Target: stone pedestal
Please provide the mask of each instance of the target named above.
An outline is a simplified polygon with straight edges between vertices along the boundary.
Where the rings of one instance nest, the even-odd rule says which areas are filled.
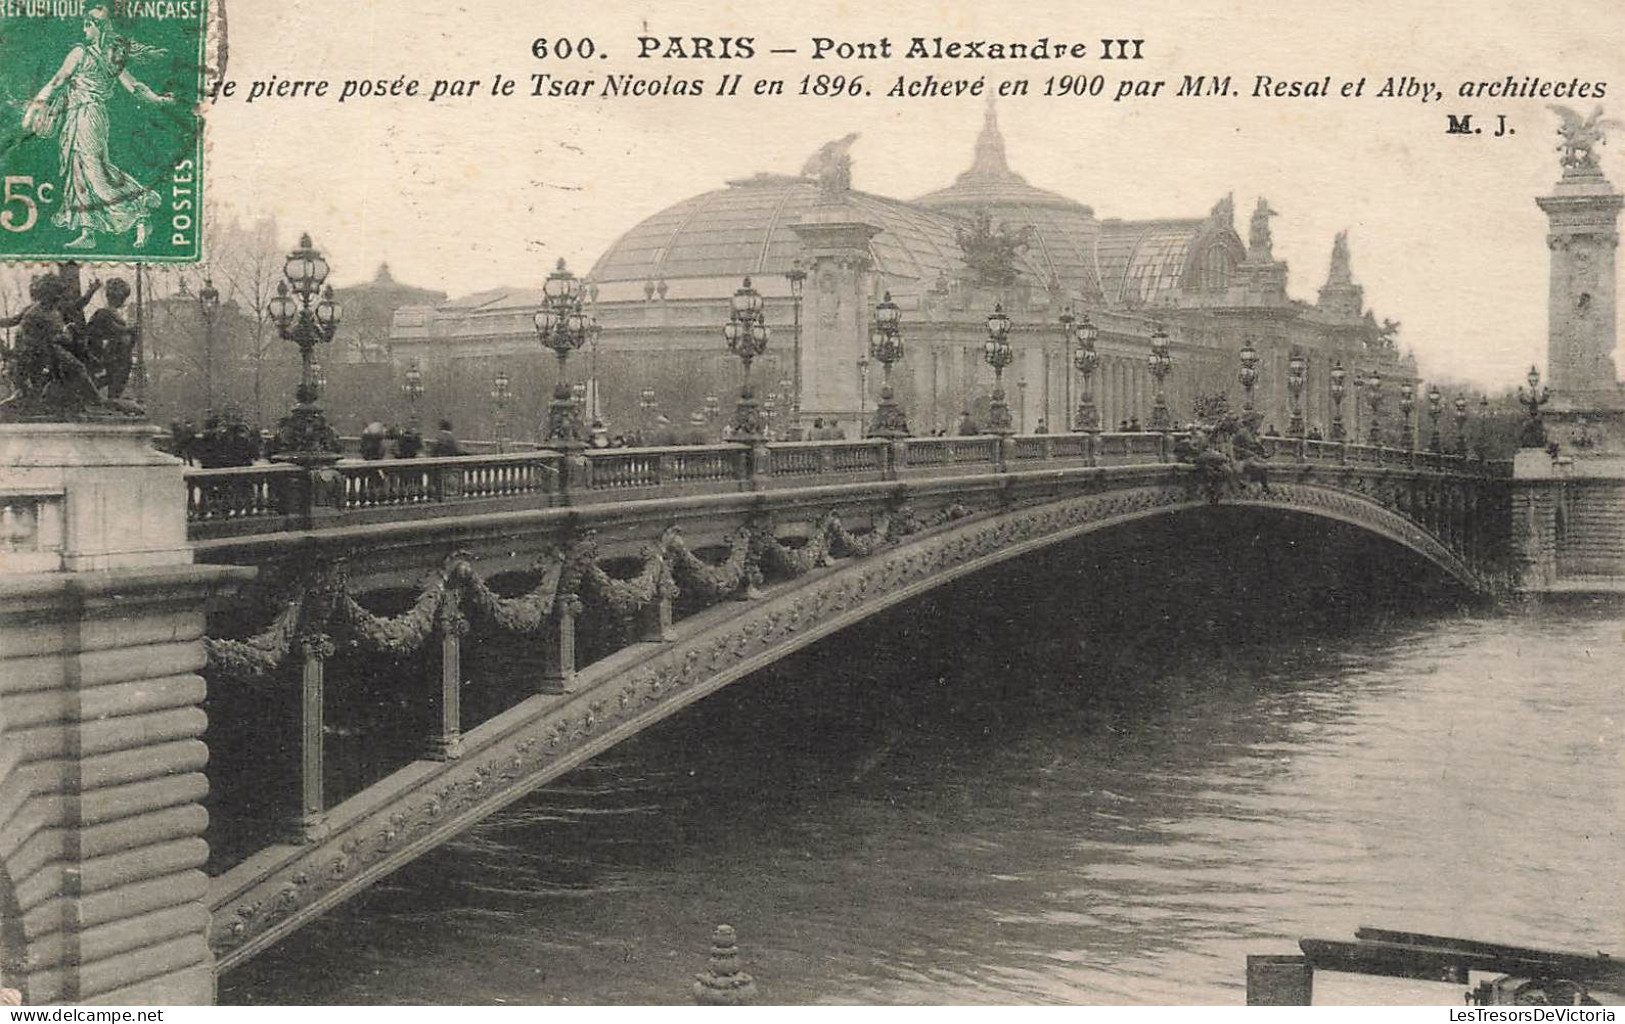
[[[151,427],[116,424],[0,424],[0,760],[0,986],[19,989],[28,1003],[193,1004],[213,1002],[215,971],[207,943],[206,796],[202,638],[205,600],[251,575],[253,570],[194,565],[185,537],[185,486],[180,462],[150,448]]]

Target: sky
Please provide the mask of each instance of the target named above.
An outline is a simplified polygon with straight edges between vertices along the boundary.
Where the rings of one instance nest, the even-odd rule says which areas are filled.
[[[1241,234],[1258,195],[1275,208],[1275,255],[1290,264],[1290,292],[1310,301],[1324,279],[1334,233],[1349,229],[1354,273],[1376,315],[1396,319],[1424,374],[1504,387],[1544,358],[1548,259],[1545,216],[1532,201],[1558,180],[1556,118],[1540,99],[1457,99],[1458,82],[1522,76],[1607,82],[1610,112],[1625,117],[1625,5],[1613,0],[1570,0],[1560,5],[1466,2],[1203,3],[987,4],[961,0],[877,5],[817,0],[788,4],[493,0],[286,0],[270,3],[227,0],[230,78],[240,93],[208,109],[207,185],[219,207],[247,217],[274,212],[289,243],[308,230],[328,255],[338,284],[366,279],[386,260],[397,279],[461,295],[495,285],[538,286],[559,255],[581,272],[625,230],[677,201],[759,171],[794,173],[819,145],[855,130],[854,187],[909,199],[946,185],[969,164],[986,100],[969,97],[899,100],[882,95],[898,75],[1033,80],[1074,70],[1108,77],[1102,97],[1009,97],[997,108],[1011,166],[1032,183],[1089,203],[1100,217],[1200,216],[1233,191]],[[914,35],[1016,40],[1144,38],[1142,62],[809,61],[812,37],[901,42]],[[480,78],[482,95],[472,99],[242,100],[253,79],[390,78]],[[575,78],[617,72],[717,81],[724,72],[746,75],[737,97],[601,99],[529,98],[528,76],[539,71]],[[635,60],[636,38],[650,35],[754,36],[759,56],[750,60]],[[755,78],[784,78],[791,93],[806,73],[863,74],[872,97],[749,97]],[[1255,75],[1342,83],[1368,77],[1365,98],[1255,99]],[[591,38],[607,59],[535,60],[530,44],[537,37]],[[1232,75],[1237,97],[1172,99],[1182,74]],[[1407,75],[1439,85],[1444,102],[1375,98],[1384,77]],[[1166,79],[1163,98],[1112,100],[1121,78]],[[1602,149],[1605,173],[1625,185],[1625,136]],[[1474,113],[1483,136],[1446,136],[1446,113]],[[495,72],[520,81],[514,98],[487,96]],[[1492,139],[1498,113],[1516,133]],[[767,47],[798,47],[798,56],[766,54]]]

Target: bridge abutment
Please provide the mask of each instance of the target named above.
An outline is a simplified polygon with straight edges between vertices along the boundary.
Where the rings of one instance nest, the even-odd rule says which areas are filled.
[[[1625,590],[1625,457],[1553,457],[1542,449],[1520,450],[1514,464],[1511,518],[1518,589],[1531,593],[1594,590]]]
[[[181,510],[185,495],[181,463],[150,448],[151,427],[123,424],[0,425],[0,500],[7,526],[0,555],[0,720],[0,869],[0,915],[14,918],[0,922],[0,985],[21,990],[28,1003],[207,1004],[214,998],[214,963],[209,949],[204,796],[207,792],[203,666],[204,602],[252,575],[254,570],[193,564]]]

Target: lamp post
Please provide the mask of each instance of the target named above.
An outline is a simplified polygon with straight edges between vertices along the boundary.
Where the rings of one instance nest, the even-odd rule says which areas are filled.
[[[1072,370],[1076,332],[1076,320],[1071,307],[1067,305],[1058,318],[1062,330],[1064,351],[1063,371],[1065,375],[1063,402],[1063,414],[1070,420],[1073,414],[1072,395],[1073,388],[1072,377]],[[1068,431],[1075,429],[1069,425]]]
[[[778,433],[779,395],[777,391],[769,392],[765,395],[761,405],[764,437],[769,440],[777,439]]]
[[[419,404],[425,392],[422,374],[417,361],[413,360],[404,372],[401,390],[408,403],[409,414],[408,419],[409,426],[416,430],[420,425]]]
[[[215,328],[220,307],[220,295],[212,284],[212,278],[205,277],[203,287],[199,290],[197,298],[204,331],[204,365],[206,412],[212,412],[214,408],[213,371],[215,340]]]
[[[1027,423],[1026,414],[1028,381],[1024,378],[1017,380],[1018,396],[1019,432],[1023,434],[1027,433]]]
[[[1401,447],[1407,450],[1414,450],[1416,446],[1416,437],[1413,419],[1413,413],[1415,405],[1415,386],[1411,381],[1406,381],[1401,384],[1399,405],[1402,416]]]
[[[323,366],[319,361],[312,364],[312,372],[313,378],[318,388],[325,390],[328,384],[328,380]]]
[[[732,424],[732,439],[744,443],[757,443],[763,440],[763,425],[759,409],[754,397],[751,379],[752,361],[766,350],[772,332],[763,321],[763,301],[751,284],[750,278],[746,277],[731,299],[729,320],[722,330],[729,350],[739,357],[743,365],[743,381]]]
[[[707,394],[703,400],[703,417],[707,435],[714,437],[715,425],[720,415],[720,398],[714,394]]]
[[[1169,335],[1159,322],[1154,328],[1151,338],[1151,351],[1147,359],[1148,368],[1155,382],[1155,393],[1150,426],[1152,431],[1169,431],[1173,429],[1172,419],[1165,392],[1165,380],[1172,368],[1172,360],[1169,350]]]
[[[656,411],[658,407],[657,392],[651,387],[646,387],[640,390],[638,397],[639,419],[639,433],[651,434],[656,424]],[[645,437],[645,444],[649,439]]]
[[[583,347],[596,332],[597,323],[583,310],[583,283],[568,270],[561,257],[543,285],[543,306],[533,315],[533,323],[540,343],[554,352],[557,358],[557,375],[543,440],[547,446],[567,450],[578,450],[586,446],[579,405],[566,378],[568,356]]]
[[[1244,342],[1239,354],[1240,368],[1238,378],[1244,389],[1244,411],[1251,412],[1254,408],[1254,390],[1258,377],[1259,354],[1252,343],[1252,338],[1247,338]]]
[[[1293,346],[1288,361],[1287,383],[1290,403],[1290,416],[1288,430],[1288,437],[1301,438],[1306,434],[1302,407],[1302,393],[1307,379],[1308,359],[1299,347]]]
[[[1092,375],[1098,366],[1100,358],[1095,344],[1100,331],[1092,322],[1088,314],[1084,313],[1072,329],[1079,346],[1073,354],[1073,364],[1082,378],[1076,414],[1077,420],[1075,429],[1084,432],[1098,431],[1100,426],[1098,413],[1092,390]]]
[[[1333,403],[1333,418],[1331,426],[1331,440],[1339,442],[1346,440],[1346,430],[1342,412],[1342,405],[1346,392],[1347,371],[1343,367],[1339,359],[1329,372],[1330,386],[1330,393]]]
[[[794,260],[786,276],[791,290],[793,313],[793,362],[792,379],[788,389],[791,439],[799,441],[801,433],[802,365],[802,345],[801,312],[804,284],[808,274],[799,258]],[[781,386],[781,391],[787,390]]]
[[[1454,419],[1456,431],[1456,440],[1457,454],[1465,457],[1468,453],[1467,422],[1469,402],[1464,395],[1458,395],[1453,402]]]
[[[1479,439],[1479,455],[1481,459],[1487,459],[1489,443],[1490,403],[1487,394],[1480,396],[1478,409],[1479,409],[1478,433]]]
[[[1537,367],[1532,365],[1526,377],[1529,387],[1527,393],[1521,385],[1518,389],[1518,401],[1524,406],[1529,418],[1524,425],[1520,439],[1520,448],[1541,448],[1546,446],[1546,436],[1540,408],[1550,400],[1549,390],[1540,387],[1540,375]]]
[[[1443,409],[1443,395],[1437,385],[1432,385],[1427,392],[1428,412],[1430,423],[1430,431],[1429,450],[1440,454],[1443,450],[1443,443],[1440,431],[1440,419]]]
[[[302,366],[301,380],[296,391],[296,403],[288,415],[279,421],[277,432],[279,447],[278,461],[291,462],[311,468],[330,465],[340,457],[337,436],[328,425],[319,403],[320,388],[313,370],[315,345],[331,342],[342,317],[342,308],[334,299],[331,287],[322,290],[329,271],[328,263],[313,246],[309,234],[303,234],[299,246],[286,257],[283,281],[278,284],[277,294],[268,302],[268,311],[282,338],[299,346]]]
[[[511,383],[509,375],[505,370],[498,369],[494,374],[492,388],[490,394],[494,408],[494,437],[499,455],[505,450],[507,420],[506,415],[507,405],[511,395]]]
[[[994,312],[988,315],[986,319],[988,337],[984,345],[984,360],[994,369],[995,381],[989,408],[989,432],[998,435],[1008,435],[1014,432],[1002,380],[1003,370],[1013,362],[1014,354],[1009,342],[1010,318],[1002,311],[1002,304],[996,304]]]
[[[868,431],[869,436],[895,439],[910,436],[910,431],[905,412],[895,399],[892,377],[893,364],[905,357],[905,346],[901,329],[901,309],[893,302],[889,290],[875,307],[869,342],[869,355],[882,365],[882,384],[879,401]]]
[[[1381,445],[1382,437],[1380,425],[1381,409],[1383,402],[1381,373],[1378,369],[1373,368],[1364,382],[1367,400],[1371,410],[1371,419],[1368,435],[1368,442],[1373,445]]]

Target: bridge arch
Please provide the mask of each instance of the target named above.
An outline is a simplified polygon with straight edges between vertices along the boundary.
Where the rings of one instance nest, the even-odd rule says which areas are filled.
[[[418,761],[330,812],[328,837],[309,845],[280,847],[214,880],[212,944],[222,971],[241,963],[302,925],[498,809],[618,743],[718,690],[865,618],[975,572],[1089,533],[1208,507],[1210,498],[1187,480],[1167,479],[1124,488],[993,507],[940,523],[865,557],[855,557],[769,587],[758,600],[722,602],[679,621],[670,641],[637,643],[582,669],[571,694],[534,696],[464,734],[462,759],[442,762]],[[1309,484],[1284,482],[1223,501],[1227,505],[1276,509],[1346,524],[1408,549],[1472,591],[1485,591],[1486,583],[1447,544],[1398,512],[1358,493]]]

